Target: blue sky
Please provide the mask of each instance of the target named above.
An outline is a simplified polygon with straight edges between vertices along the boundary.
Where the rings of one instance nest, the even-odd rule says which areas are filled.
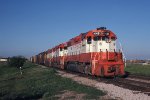
[[[22,55],[26,57],[29,57],[43,51],[48,49],[62,42],[66,41],[82,32],[86,32],[90,30],[101,26],[105,26],[112,31],[117,34],[118,40],[122,43],[125,54],[128,59],[150,59],[150,31],[149,33],[150,25],[150,0],[0,0],[0,56],[7,57],[9,56]]]

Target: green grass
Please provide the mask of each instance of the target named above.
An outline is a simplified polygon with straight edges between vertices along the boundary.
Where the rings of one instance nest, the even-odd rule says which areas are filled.
[[[4,65],[0,65],[0,99],[4,100],[7,99],[40,99],[38,98],[45,99],[59,99],[54,96],[57,94],[61,94],[61,91],[67,90],[72,91],[74,91],[78,93],[83,93],[87,95],[83,98],[85,99],[89,99],[88,98],[92,99],[96,99],[100,96],[106,95],[105,94],[105,93],[92,87],[82,85],[75,82],[70,79],[66,78],[63,78],[57,75],[56,74],[56,70],[55,70],[51,68],[42,68],[39,66],[29,62],[25,63],[22,69],[23,74],[21,76],[19,69],[15,67]]]
[[[146,76],[150,76],[150,65],[146,65],[136,64],[127,64],[127,68],[126,66],[125,71],[130,72],[132,74],[142,75]]]

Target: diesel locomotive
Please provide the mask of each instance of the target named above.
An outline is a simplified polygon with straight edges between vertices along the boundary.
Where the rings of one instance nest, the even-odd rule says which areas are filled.
[[[108,30],[104,27],[102,27],[92,30],[89,31],[85,33],[82,33],[66,42],[58,45],[52,48],[40,53],[37,55],[31,57],[31,61],[34,63],[41,64],[51,67],[56,67],[61,69],[73,71],[91,75],[105,77],[103,76],[110,77],[108,76],[124,75],[124,66],[125,62],[124,60],[122,51],[117,49],[116,43],[117,37],[112,31]]]

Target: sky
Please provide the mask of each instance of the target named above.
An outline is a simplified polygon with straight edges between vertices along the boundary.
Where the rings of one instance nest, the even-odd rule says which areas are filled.
[[[65,42],[81,33],[103,26],[112,31],[117,35],[119,41],[122,45],[124,53],[127,59],[150,59],[150,30],[149,32],[150,26],[150,0],[0,0],[0,57],[8,57],[13,56],[22,55],[29,58],[30,57],[48,49],[60,43]]]

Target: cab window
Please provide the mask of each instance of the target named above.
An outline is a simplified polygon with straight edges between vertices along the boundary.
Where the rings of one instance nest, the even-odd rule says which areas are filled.
[[[99,41],[100,40],[100,36],[95,36],[94,39],[94,41]]]
[[[67,47],[64,47],[64,50],[67,50]]]
[[[60,48],[60,51],[62,51],[62,48]]]
[[[111,41],[115,41],[115,37],[111,37]]]
[[[92,40],[91,36],[87,38],[87,44],[91,44]]]
[[[103,38],[102,36],[102,41],[108,41],[110,39],[108,37],[104,36]]]

